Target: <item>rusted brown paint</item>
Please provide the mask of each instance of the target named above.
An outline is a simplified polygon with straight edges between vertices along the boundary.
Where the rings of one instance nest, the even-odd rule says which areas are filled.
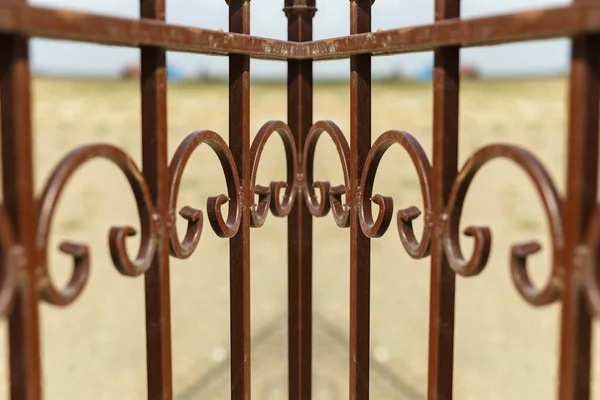
[[[8,3],[0,3],[0,31],[35,37],[68,40],[129,47],[158,46],[171,51],[218,55],[226,55],[230,53],[246,54],[256,58],[276,60],[301,59],[325,60],[347,58],[355,54],[385,55],[427,51],[446,46],[474,47],[543,39],[548,39],[600,32],[600,4],[589,2],[574,6],[517,13],[465,20],[451,20],[441,23],[398,29],[386,30],[331,39],[302,42],[283,41],[214,30],[185,27],[148,20],[136,20],[110,17],[78,12],[56,10],[38,7],[25,7]],[[302,7],[288,11],[304,12]],[[315,12],[309,6],[305,11]]]
[[[250,278],[250,238],[251,216],[250,208],[254,200],[251,186],[250,121],[250,56],[235,54],[229,56],[229,145],[237,170],[240,175],[241,223],[237,234],[230,239],[230,304],[231,400],[249,400],[251,396],[251,383]],[[250,2],[242,0],[232,0],[229,4],[229,31],[244,34],[250,34]]]
[[[138,276],[147,272],[150,268],[157,251],[158,235],[154,218],[155,210],[150,190],[140,170],[129,156],[117,147],[104,144],[80,146],[67,154],[58,165],[46,182],[45,188],[38,200],[36,247],[39,267],[38,276],[38,287],[42,299],[53,305],[66,306],[74,302],[83,290],[89,276],[90,262],[88,246],[74,241],[66,241],[61,244],[60,249],[74,258],[71,277],[65,287],[59,289],[52,281],[48,263],[50,249],[48,247],[54,212],[59,202],[61,194],[71,177],[87,162],[100,157],[113,163],[123,172],[129,183],[137,203],[141,227],[141,237],[140,246],[136,259],[130,260],[127,254],[125,241],[127,237],[135,234],[135,228],[127,226],[111,228],[109,235],[109,246],[114,264],[118,271],[126,276]]]
[[[586,239],[592,247],[587,249],[588,254],[596,253],[598,244],[597,237],[587,234],[588,229],[593,231],[592,217],[597,204],[598,152],[598,130],[600,86],[600,38],[596,36],[578,36],[573,39],[570,84],[568,137],[568,158],[565,206],[565,247],[562,255],[563,281],[559,376],[560,382],[558,399],[563,400],[586,400],[590,398],[591,349],[592,323],[590,310],[587,306],[586,289],[595,288],[584,283],[586,279],[599,279],[593,275],[589,277],[584,272],[586,267],[597,271],[597,265],[582,265],[581,255]],[[575,0],[575,3],[589,3],[600,4],[599,1]]]
[[[16,279],[18,264],[17,266],[18,259],[15,250],[16,248],[14,234],[12,227],[9,221],[4,208],[0,208],[0,298],[0,317],[11,313],[15,293]]]
[[[2,108],[1,121],[3,201],[9,226],[4,227],[2,234],[6,235],[10,231],[14,232],[14,248],[3,248],[3,253],[14,253],[14,262],[4,266],[5,271],[12,269],[14,275],[4,273],[3,279],[9,281],[2,285],[2,290],[10,291],[0,296],[5,298],[5,304],[12,303],[12,308],[8,315],[10,386],[10,397],[14,400],[38,400],[42,398],[39,319],[39,298],[36,273],[37,261],[35,245],[36,235],[36,205],[34,193],[33,142],[28,41],[24,38],[11,35],[0,35],[0,103]],[[4,246],[11,243],[10,239],[5,237],[2,242]],[[18,2],[24,5],[25,1]]]
[[[371,145],[371,56],[366,54],[352,56],[350,60],[350,103],[351,116],[350,139],[350,161],[349,176],[350,186],[348,194],[350,201],[350,338],[349,348],[350,370],[350,399],[355,400],[365,400],[369,398],[370,333],[370,240],[361,230],[359,214],[358,200],[363,189],[358,187]],[[350,3],[350,33],[355,35],[371,31],[371,2],[367,0],[357,0]]]
[[[379,164],[387,150],[393,145],[398,144],[408,153],[415,168],[419,179],[424,207],[424,228],[420,240],[417,240],[411,222],[421,215],[421,210],[414,206],[403,209],[398,212],[397,222],[398,232],[405,251],[413,258],[420,259],[428,256],[431,243],[432,219],[431,212],[431,166],[425,152],[416,139],[410,133],[399,131],[389,131],[380,135],[372,146],[368,154],[360,184],[359,213],[361,229],[369,238],[378,238],[384,235],[388,228],[393,215],[393,199],[379,194],[373,194],[373,187]],[[372,203],[376,203],[379,209],[376,219],[373,218]]]
[[[453,396],[454,332],[455,306],[455,276],[449,267],[449,254],[444,253],[441,230],[443,217],[451,186],[457,174],[459,133],[458,128],[459,102],[459,47],[443,47],[435,50],[434,54],[433,133],[432,165],[433,165],[431,186],[432,200],[432,234],[430,274],[429,348],[428,361],[428,376],[427,395],[429,400],[451,400]],[[460,21],[460,0],[435,0],[435,22],[439,24],[448,24],[447,20]]]
[[[324,217],[331,209],[335,222],[341,227],[349,227],[350,203],[350,189],[352,185],[350,179],[350,147],[341,129],[331,121],[318,121],[309,129],[305,139],[302,167],[303,173],[302,177],[305,184],[304,195],[304,200],[311,214],[316,217]],[[339,157],[344,180],[342,185],[332,187],[329,181],[315,181],[313,172],[315,152],[320,137],[323,133],[327,133],[337,150]],[[316,193],[315,189],[319,189],[319,197]],[[342,196],[346,197],[342,204]]]
[[[309,203],[305,196],[311,186],[306,186],[306,174],[303,169],[303,158],[299,154],[296,158],[298,170],[295,180],[299,192],[295,202],[288,220],[288,391],[290,400],[307,400],[312,398],[312,262],[312,217],[309,207]],[[311,60],[288,60],[287,105],[288,123],[292,133],[296,150],[305,154],[304,148],[310,128],[313,123],[313,68]],[[285,0],[284,12],[288,20],[288,41],[296,43],[302,43],[312,40],[312,20],[316,11],[316,0]]]
[[[171,333],[170,280],[170,270],[169,257],[170,253],[169,236],[165,234],[165,226],[170,216],[168,159],[167,148],[167,94],[166,53],[164,49],[152,46],[143,46],[141,50],[141,79],[140,83],[142,103],[142,158],[144,178],[148,184],[154,206],[152,219],[160,233],[156,237],[156,250],[150,267],[145,276],[146,339],[147,359],[147,381],[148,399],[167,400],[173,399]],[[165,22],[166,0],[140,0],[140,18]]]
[[[284,11],[288,19],[288,42],[249,36],[250,1],[230,0],[230,33],[172,26],[164,23],[165,0],[140,0],[141,21],[30,7],[14,0],[0,4],[0,87],[1,93],[4,206],[0,208],[0,314],[9,317],[11,399],[36,400],[42,397],[38,308],[40,300],[63,307],[77,300],[88,280],[90,267],[88,245],[65,241],[60,248],[74,259],[71,280],[61,289],[52,281],[48,263],[48,237],[61,192],[72,175],[89,160],[102,157],[118,166],[127,178],[138,207],[141,229],[139,253],[131,259],[125,250],[125,239],[135,233],[132,227],[114,227],[109,232],[110,251],[116,268],[125,276],[145,275],[148,399],[172,399],[172,381],[169,276],[169,256],[185,259],[195,251],[202,234],[203,214],[199,207],[185,206],[178,213],[189,223],[182,241],[175,227],[177,201],[182,175],[193,152],[204,143],[217,154],[227,183],[227,193],[209,198],[206,209],[209,221],[217,236],[231,239],[231,399],[250,399],[250,228],[264,225],[269,209],[275,216],[288,217],[289,363],[289,399],[311,399],[312,365],[312,218],[331,214],[339,227],[350,227],[351,277],[350,326],[350,392],[353,399],[369,398],[370,239],[382,236],[390,225],[394,206],[392,199],[372,192],[379,164],[388,148],[398,143],[413,161],[421,187],[423,210],[410,206],[399,210],[397,222],[401,243],[412,258],[431,257],[428,399],[452,399],[455,275],[476,276],[486,267],[493,233],[486,227],[468,227],[466,233],[476,240],[472,256],[466,260],[461,250],[459,236],[460,219],[467,191],[477,172],[495,158],[506,158],[524,171],[537,190],[550,225],[552,271],[546,284],[537,288],[527,272],[527,257],[541,248],[536,242],[513,244],[509,267],[515,287],[528,304],[540,306],[560,301],[562,307],[559,400],[577,400],[590,398],[591,332],[592,316],[600,314],[600,209],[596,206],[598,157],[598,117],[600,90],[600,36],[589,34],[600,31],[600,2],[585,1],[570,7],[463,21],[459,20],[460,0],[436,0],[436,24],[419,27],[370,33],[371,0],[351,0],[351,36],[312,42],[312,19],[317,8],[314,0],[285,0]],[[33,191],[33,174],[30,85],[27,39],[21,35],[59,38],[142,47],[142,169],[121,149],[105,144],[84,145],[68,153],[54,170],[36,201]],[[506,144],[489,144],[472,153],[459,171],[457,166],[458,144],[459,47],[574,35],[570,84],[567,186],[564,200],[544,167],[529,150]],[[230,145],[214,131],[193,132],[179,146],[170,163],[167,158],[165,50],[171,50],[230,55]],[[371,55],[420,51],[435,49],[433,154],[431,164],[416,138],[405,132],[389,131],[379,136],[371,147]],[[312,122],[312,59],[343,58],[351,57],[351,143],[332,121]],[[267,121],[250,144],[249,57],[288,60],[288,122]],[[287,180],[263,186],[256,179],[264,145],[276,133],[283,142],[286,155]],[[316,145],[321,137],[329,137],[337,149],[344,182],[335,186],[315,179],[313,172]],[[424,217],[424,229],[419,240],[413,230],[412,220]],[[372,210],[373,202],[380,208],[375,216]]]
[[[306,17],[312,19],[317,11],[316,0],[285,0],[283,10],[289,20],[292,16],[301,17]],[[295,43],[306,42],[312,39],[312,33],[309,38],[303,38],[303,40],[292,40],[295,38],[288,36],[288,40]]]
[[[564,222],[562,206],[562,202],[555,185],[545,168],[535,155],[527,150],[517,146],[504,144],[491,144],[481,148],[469,157],[455,179],[447,203],[442,235],[442,240],[450,269],[464,277],[475,276],[482,272],[486,265],[491,248],[491,232],[488,227],[470,226],[466,228],[465,234],[474,238],[475,242],[471,257],[466,261],[461,250],[459,228],[462,210],[468,189],[477,172],[487,163],[500,157],[514,163],[529,177],[542,201],[548,219],[552,244],[552,271],[546,284],[540,288],[534,284],[527,270],[527,257],[542,249],[538,242],[532,241],[514,244],[511,250],[511,274],[516,288],[525,300],[535,306],[549,305],[559,298],[562,290],[561,279],[562,274],[561,259],[565,246]]]
[[[441,47],[458,46],[464,48],[512,43],[531,40],[567,37],[577,33],[590,33],[597,32],[596,24],[600,22],[597,3],[588,3],[575,6],[470,19],[452,19],[434,24],[397,29],[381,30],[372,33],[315,41],[298,50],[294,55],[299,58],[309,57],[318,60],[346,58],[353,54],[370,53],[375,56],[430,51]]]
[[[289,126],[281,121],[268,121],[258,132],[253,141],[250,151],[251,166],[250,187],[252,199],[260,198],[258,204],[250,204],[251,221],[252,227],[260,227],[264,224],[270,209],[273,214],[278,217],[286,217],[290,214],[295,203],[297,192],[297,182],[298,166],[296,146],[294,136]],[[274,133],[278,134],[282,141],[286,155],[287,167],[287,181],[272,181],[268,187],[257,184],[256,180],[263,149],[267,142]]]

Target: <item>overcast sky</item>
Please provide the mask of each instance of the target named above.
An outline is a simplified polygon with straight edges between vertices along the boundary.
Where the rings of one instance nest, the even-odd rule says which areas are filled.
[[[33,66],[36,71],[69,74],[111,75],[117,73],[123,66],[138,61],[139,50],[45,40],[34,40],[32,47]],[[567,40],[555,40],[463,50],[461,54],[464,61],[475,65],[488,75],[500,75],[520,73],[545,73],[565,70],[568,64],[569,47]],[[433,19],[433,0],[377,0],[373,7],[373,29],[389,29],[431,23]],[[227,29],[227,8],[224,0],[167,0],[167,19],[169,23],[215,29]],[[314,21],[314,38],[319,39],[349,34],[349,0],[317,0],[318,11]],[[282,10],[284,0],[252,0],[251,32],[255,35],[280,39],[286,39],[286,20]],[[134,18],[139,17],[138,0],[29,0],[34,5],[55,7]],[[466,18],[568,4],[569,0],[462,0],[462,16]],[[394,71],[403,71],[410,74],[432,63],[431,52],[407,55],[373,58],[373,75],[388,75]],[[213,57],[176,53],[169,53],[168,62],[179,67],[186,75],[196,75],[201,71],[205,73],[222,74],[226,71],[227,61],[225,57]],[[285,77],[286,67],[284,62],[253,60],[251,70],[254,77]],[[316,63],[315,77],[344,77],[348,75],[349,61],[343,60]]]

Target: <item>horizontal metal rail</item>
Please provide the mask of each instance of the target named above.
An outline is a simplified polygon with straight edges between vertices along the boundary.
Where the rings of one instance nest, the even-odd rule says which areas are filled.
[[[144,19],[129,19],[78,12],[13,4],[0,4],[0,31],[34,37],[129,47],[152,46],[161,47],[166,50],[213,55],[226,55],[233,53],[250,55],[255,58],[262,58],[276,60],[287,60],[295,49],[295,44],[287,42],[222,31],[172,25],[158,20]]]
[[[600,32],[600,4],[594,3],[500,15],[491,17],[459,20],[455,19],[442,21],[433,24],[354,35],[318,41],[298,42],[283,41],[221,31],[180,26],[149,19],[130,19],[14,4],[0,4],[0,32],[14,33],[32,37],[95,43],[128,47],[153,46],[161,47],[165,50],[213,55],[244,54],[256,58],[275,60],[303,59],[322,60],[339,59],[361,54],[386,55],[433,50],[442,47],[450,46],[473,47],[534,40],[551,39]]]

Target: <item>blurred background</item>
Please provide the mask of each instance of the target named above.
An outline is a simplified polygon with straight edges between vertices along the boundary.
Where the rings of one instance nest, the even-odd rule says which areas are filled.
[[[548,250],[549,226],[532,184],[516,166],[499,160],[485,167],[474,181],[464,208],[463,225],[490,225],[495,238],[488,268],[477,278],[457,279],[454,394],[456,399],[552,399],[557,390],[559,306],[533,308],[520,298],[509,277],[509,250],[512,243],[535,238]],[[46,399],[144,399],[146,393],[143,279],[122,278],[111,264],[107,242],[108,229],[114,225],[138,225],[134,200],[125,178],[108,162],[94,161],[84,166],[69,184],[59,206],[52,237],[52,249],[67,238],[91,243],[92,275],[82,296],[66,309],[41,305],[44,388]],[[35,135],[36,187],[39,194],[56,164],[73,148],[92,142],[107,142],[123,148],[141,165],[139,50],[36,39],[31,41]],[[481,146],[494,142],[509,142],[530,148],[544,163],[562,193],[565,180],[567,82],[570,48],[567,39],[462,50],[461,59],[460,163]],[[372,242],[371,353],[372,399],[426,399],[430,260],[415,261],[406,255],[393,228],[382,238]],[[207,225],[198,249],[187,261],[172,260],[171,278],[174,391],[177,399],[229,399],[229,290],[228,241],[216,237]],[[349,231],[338,228],[330,216],[314,221],[314,270],[313,395],[316,400],[348,399]],[[287,398],[287,291],[286,220],[270,216],[264,228],[252,230],[252,390],[254,399],[271,400]],[[373,139],[388,129],[399,129],[412,133],[431,157],[432,133],[432,52],[373,58]],[[170,156],[189,132],[208,128],[228,137],[227,58],[169,53],[168,127]],[[253,134],[269,119],[286,120],[286,63],[252,60],[251,127]],[[331,119],[349,134],[349,60],[315,63],[314,119]],[[397,208],[422,205],[417,176],[408,156],[396,147],[387,153],[377,175],[375,191],[393,197]],[[204,209],[206,198],[227,191],[218,160],[208,148],[200,148],[187,166],[178,207],[189,205]],[[373,29],[399,28],[433,22],[433,0],[378,0],[373,7]],[[167,0],[168,23],[227,30],[227,9],[224,0]],[[285,40],[287,32],[282,0],[252,0],[252,34]],[[348,0],[320,0],[314,23],[315,40],[349,34]],[[137,0],[37,0],[32,4],[135,18],[139,16]],[[466,18],[565,4],[557,0],[462,0],[462,14]],[[317,150],[316,178],[338,184],[344,181],[334,145],[323,139]],[[285,179],[283,147],[276,138],[267,145],[259,174],[259,183]],[[545,250],[531,259],[531,271],[537,283],[542,285],[550,272],[549,251]],[[56,251],[51,254],[51,272],[58,282],[67,281],[71,261]],[[600,397],[598,368],[594,368],[594,398]],[[6,361],[0,365],[0,378],[7,383]],[[7,385],[0,385],[0,398],[7,398]],[[467,237],[462,243],[467,253],[473,246]],[[132,253],[139,243],[135,237],[129,240]],[[6,322],[0,322],[0,335],[6,336]]]

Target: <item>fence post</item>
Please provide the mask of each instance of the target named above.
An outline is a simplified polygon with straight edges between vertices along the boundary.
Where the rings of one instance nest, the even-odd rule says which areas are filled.
[[[142,152],[143,174],[150,190],[160,224],[157,250],[150,268],[145,276],[146,328],[147,368],[147,380],[148,400],[172,400],[172,367],[171,344],[169,238],[166,225],[169,220],[169,182],[167,144],[168,140],[167,129],[167,96],[166,53],[164,49],[157,47],[141,47],[141,84],[142,106]],[[140,0],[140,17],[165,21],[165,0]]]
[[[312,217],[305,203],[304,196],[298,195],[293,210],[288,219],[288,354],[289,400],[311,399],[312,365]],[[305,138],[313,122],[313,71],[312,60],[288,60],[288,123],[294,135],[298,152],[304,148]],[[285,0],[284,11],[288,20],[288,41],[303,42],[312,40],[312,20],[316,12],[316,0]],[[300,155],[297,160],[303,160]]]
[[[369,398],[370,329],[370,239],[363,234],[360,226],[358,210],[358,201],[360,194],[359,184],[365,163],[371,144],[371,54],[363,54],[351,56],[351,122],[350,145],[351,151],[350,164],[350,203],[352,207],[350,218],[350,379],[350,399],[355,400],[365,400]],[[351,0],[351,21],[350,34],[371,32],[371,7],[374,0]]]
[[[434,103],[433,122],[432,205],[433,221],[438,221],[433,230],[431,246],[430,303],[429,334],[428,385],[428,400],[449,400],[453,398],[453,373],[455,294],[455,273],[450,269],[442,244],[442,218],[452,185],[456,177],[458,165],[459,81],[459,47],[443,47],[434,51]],[[435,21],[460,17],[460,0],[435,0]]]
[[[229,144],[240,177],[242,205],[242,221],[238,232],[230,241],[230,318],[231,352],[231,400],[250,400],[251,394],[250,282],[250,219],[249,206],[253,201],[250,183],[250,59],[247,55],[229,54]],[[250,0],[228,0],[229,8],[229,31],[237,33],[250,34]]]
[[[38,296],[36,273],[37,268],[35,242],[37,221],[37,214],[34,190],[33,154],[33,139],[31,117],[31,97],[28,41],[26,37],[1,34],[0,39],[0,103],[2,107],[1,122],[3,196],[7,214],[16,236],[16,243],[20,254],[17,263],[17,284],[13,308],[9,316],[9,335],[10,399],[15,400],[38,400],[42,398],[39,325]],[[16,3],[26,4],[26,0],[16,0]]]
[[[585,300],[585,286],[579,277],[578,250],[583,240],[596,206],[598,167],[598,130],[600,83],[600,36],[596,35],[574,37],[573,41],[570,84],[568,139],[568,159],[565,210],[565,250],[563,266],[565,271],[562,301],[561,344],[559,371],[560,381],[559,400],[586,400],[590,398],[590,385],[592,326],[592,319]],[[575,0],[575,3],[584,3],[590,0]]]

